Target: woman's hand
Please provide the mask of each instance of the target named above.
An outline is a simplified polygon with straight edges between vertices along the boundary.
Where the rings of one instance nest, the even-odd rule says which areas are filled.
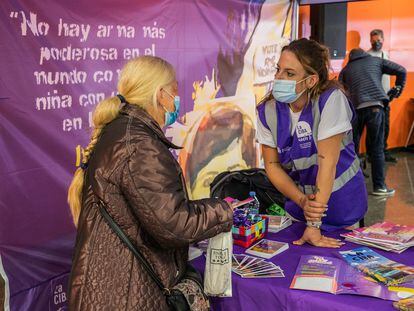
[[[298,245],[302,245],[305,243],[311,244],[311,245],[319,247],[336,248],[342,247],[341,246],[346,243],[344,243],[337,239],[326,237],[322,235],[320,229],[315,228],[311,227],[307,227],[304,232],[303,236],[298,240],[293,242],[293,244]]]
[[[233,211],[233,213],[236,208],[237,210],[237,204],[238,202],[234,203],[228,203],[231,208]]]
[[[228,200],[227,198],[223,200],[226,202],[233,212],[234,212],[234,211],[237,207],[237,205],[238,201],[234,201]]]
[[[322,217],[326,216],[325,212],[327,211],[327,205],[314,201],[315,197],[314,193],[307,196],[303,195],[300,200],[300,207],[303,209],[304,213],[305,219],[309,221],[320,221]]]

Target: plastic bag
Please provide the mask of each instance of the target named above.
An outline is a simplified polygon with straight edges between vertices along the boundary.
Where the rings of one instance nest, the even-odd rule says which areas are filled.
[[[231,231],[229,232],[222,233],[210,239],[208,244],[206,262],[204,282],[204,290],[207,295],[211,296],[232,297],[232,286],[231,275],[233,246],[232,235]]]

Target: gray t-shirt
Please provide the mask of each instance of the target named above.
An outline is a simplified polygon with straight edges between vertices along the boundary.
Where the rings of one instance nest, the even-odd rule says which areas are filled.
[[[375,51],[371,49],[367,51],[367,53],[373,56],[382,58],[388,60],[389,58],[387,52],[383,51]],[[382,83],[385,93],[388,93],[391,87],[390,86],[390,75],[384,74],[382,77]]]

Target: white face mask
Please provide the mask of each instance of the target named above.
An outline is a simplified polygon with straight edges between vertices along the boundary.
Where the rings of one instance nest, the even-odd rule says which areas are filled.
[[[297,84],[302,82],[309,78],[311,76],[309,76],[299,81],[275,79],[273,87],[272,93],[274,97],[277,101],[287,103],[291,103],[297,100],[306,90],[306,88],[301,92],[298,95],[296,92],[296,86]]]

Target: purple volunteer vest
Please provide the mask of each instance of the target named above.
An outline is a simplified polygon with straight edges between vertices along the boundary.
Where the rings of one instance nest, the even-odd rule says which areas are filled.
[[[270,100],[258,106],[258,116],[262,124],[271,131],[274,140],[276,144],[280,162],[282,166],[297,185],[306,194],[314,193],[318,169],[317,140],[319,123],[321,114],[329,97],[335,89],[329,89],[320,95],[318,103],[309,104],[302,111],[294,135],[291,135],[291,124],[289,108],[287,104]],[[328,203],[327,216],[323,218],[322,229],[328,231],[334,230],[352,225],[359,221],[364,215],[367,209],[367,195],[364,178],[361,171],[359,160],[355,152],[351,131],[343,137],[339,160],[337,164],[333,190]],[[285,205],[287,212],[295,218],[305,221],[303,210],[292,201],[288,199]],[[349,102],[350,107],[354,111],[352,106]]]

